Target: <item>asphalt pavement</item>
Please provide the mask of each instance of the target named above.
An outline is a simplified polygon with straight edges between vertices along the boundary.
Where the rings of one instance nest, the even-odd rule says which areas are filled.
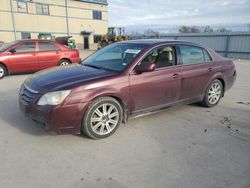
[[[107,139],[99,140],[92,140],[82,135],[77,136],[71,135],[52,135],[45,132],[42,126],[35,123],[23,115],[18,108],[18,91],[21,84],[29,75],[13,75],[0,80],[0,187],[17,188],[49,187],[72,188],[84,187],[89,188],[107,187],[118,188],[142,188],[146,187],[189,188],[217,188],[221,187],[232,188],[250,188],[250,61],[235,61],[238,75],[236,82],[232,89],[228,91],[218,105],[213,108],[205,108],[195,104],[172,107],[160,112],[130,120],[127,124],[120,126],[116,133]],[[82,52],[82,57],[87,55],[92,52]]]

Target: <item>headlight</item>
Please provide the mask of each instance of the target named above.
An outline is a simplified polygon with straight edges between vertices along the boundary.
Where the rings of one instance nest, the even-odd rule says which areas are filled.
[[[43,106],[44,105],[57,105],[62,103],[69,94],[72,91],[70,90],[64,90],[62,91],[50,92],[45,94],[39,99],[38,104],[39,105]]]

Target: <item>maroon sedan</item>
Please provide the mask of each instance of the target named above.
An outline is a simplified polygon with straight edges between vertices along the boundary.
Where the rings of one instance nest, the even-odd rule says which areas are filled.
[[[90,137],[94,139],[98,139],[108,137],[116,131],[121,122],[126,122],[129,117],[156,110],[173,105],[195,103],[199,102],[205,106],[212,107],[216,105],[224,94],[234,83],[236,76],[236,72],[235,67],[232,61],[222,57],[215,52],[207,48],[193,43],[180,41],[152,40],[137,40],[117,43],[113,44],[98,51],[89,57],[81,64],[72,65],[65,67],[54,68],[36,73],[25,81],[20,90],[20,96],[19,101],[21,110],[33,120],[44,123],[47,130],[62,133],[67,133],[78,134],[82,131]]]
[[[18,40],[0,47],[0,79],[4,77],[5,75],[13,73],[26,72],[30,72],[52,67],[60,65],[67,65],[73,63],[79,63],[80,59],[78,50],[72,49],[66,46],[59,43],[47,40]]]

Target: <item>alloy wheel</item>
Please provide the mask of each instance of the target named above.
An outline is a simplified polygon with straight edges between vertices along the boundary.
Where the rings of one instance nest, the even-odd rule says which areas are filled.
[[[219,100],[221,96],[222,90],[221,85],[217,82],[216,82],[212,84],[208,92],[208,100],[210,104],[216,104]]]
[[[119,113],[117,107],[112,104],[108,103],[104,103],[96,108],[91,117],[91,128],[94,133],[98,135],[104,135],[108,134],[113,131],[114,128],[118,125],[119,119]]]

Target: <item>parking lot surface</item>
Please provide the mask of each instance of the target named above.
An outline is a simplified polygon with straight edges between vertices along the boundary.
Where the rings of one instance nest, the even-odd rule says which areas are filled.
[[[91,140],[82,135],[78,136],[70,135],[51,135],[44,131],[43,127],[26,118],[20,111],[18,105],[18,91],[21,84],[29,75],[17,75],[9,76],[0,81],[0,187],[23,187],[27,188],[42,187],[77,187],[113,187],[117,188],[134,187],[168,187],[203,188],[230,187],[245,188],[250,187],[250,61],[235,61],[238,75],[236,82],[232,89],[226,93],[225,97],[220,101],[219,105],[213,108],[205,108],[198,105],[188,105],[172,107],[160,112],[130,120],[127,124],[120,126],[116,133],[107,139],[99,140]],[[82,57],[88,54],[83,52]]]

